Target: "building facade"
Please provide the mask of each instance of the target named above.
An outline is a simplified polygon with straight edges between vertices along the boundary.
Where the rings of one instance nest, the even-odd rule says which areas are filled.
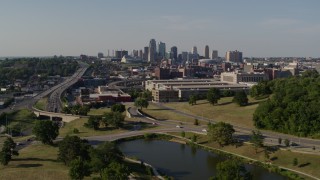
[[[227,62],[235,62],[242,63],[243,61],[243,53],[236,50],[237,51],[227,51],[226,54],[225,58]]]

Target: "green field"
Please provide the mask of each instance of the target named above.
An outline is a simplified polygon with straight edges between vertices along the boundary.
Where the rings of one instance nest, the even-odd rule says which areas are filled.
[[[179,102],[165,103],[164,105],[171,108],[190,114],[196,115],[202,117],[202,116],[211,119],[215,121],[221,121],[230,123],[236,125],[240,126],[253,128],[254,126],[252,119],[254,111],[257,107],[259,102],[264,100],[256,100],[252,98],[249,98],[249,105],[247,106],[241,107],[234,103],[232,103],[232,97],[226,97],[220,99],[217,105],[212,106],[205,100],[198,100],[196,105],[191,106],[186,102]],[[163,110],[162,113],[167,114],[169,110]],[[156,117],[159,114],[150,114]],[[148,113],[148,111],[145,112]],[[171,118],[174,119],[176,118]]]
[[[0,179],[13,180],[21,179],[26,180],[65,180],[70,179],[68,174],[69,168],[62,163],[57,161],[58,148],[51,146],[39,144],[35,144],[27,147],[19,151],[20,155],[18,156],[14,156],[12,161],[10,161],[9,165],[5,166],[0,165]],[[134,171],[132,174],[139,179],[150,179],[150,178],[144,168],[141,168],[140,164],[133,163],[129,162],[124,162],[130,169]],[[91,179],[98,176],[97,174],[93,174],[91,177],[87,177],[84,179]]]
[[[36,117],[35,117],[34,113],[26,109],[22,109],[22,110],[12,112],[8,114],[6,118],[10,129],[16,129],[17,131],[21,131],[21,132],[29,130],[33,127]],[[3,122],[1,123],[5,125],[6,122]],[[5,121],[4,119],[3,121]]]
[[[107,112],[111,112],[111,108],[103,107],[105,108],[99,108],[97,109],[93,108],[92,107],[88,113],[89,117],[91,115],[102,115]]]
[[[36,108],[40,110],[46,110],[46,109],[48,102],[48,98],[43,98],[39,100],[39,102],[38,100],[34,106]]]
[[[302,153],[292,152],[288,150],[276,150],[270,154],[270,158],[273,165],[281,166],[299,171],[315,176],[320,178],[320,173],[319,169],[320,157],[319,155],[315,155]],[[255,150],[252,145],[245,143],[241,147],[230,146],[232,145],[221,147],[216,143],[212,142],[208,142],[208,139],[206,135],[197,134],[197,143],[213,148],[247,157],[260,161],[264,162],[266,161],[263,149],[259,149],[257,154]],[[186,132],[184,136],[190,140],[194,133],[190,133]],[[293,166],[293,158],[297,158],[299,162],[297,166]],[[167,133],[177,136],[181,136],[181,133]]]
[[[193,118],[179,114],[176,113],[170,110],[163,108],[157,106],[153,104],[149,104],[148,108],[143,108],[142,111],[147,114],[157,119],[158,120],[175,120],[183,122],[193,123],[194,122],[194,118]]]

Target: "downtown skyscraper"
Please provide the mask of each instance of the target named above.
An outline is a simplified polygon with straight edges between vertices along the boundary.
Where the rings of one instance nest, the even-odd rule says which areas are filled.
[[[166,54],[166,44],[160,41],[158,44],[158,51],[160,58],[164,58]]]
[[[207,44],[205,47],[205,59],[209,59],[209,46]]]
[[[149,51],[148,58],[148,62],[153,62],[155,61],[157,56],[156,43],[155,39],[151,39],[149,43]]]

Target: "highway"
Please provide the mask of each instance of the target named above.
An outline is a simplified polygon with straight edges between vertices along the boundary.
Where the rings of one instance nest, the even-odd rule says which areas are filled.
[[[72,85],[77,82],[80,77],[84,74],[88,67],[88,65],[82,64],[80,64],[81,67],[71,76],[66,78],[62,83],[56,85],[45,91],[40,93],[37,95],[33,97],[28,98],[24,98],[24,100],[6,108],[0,110],[0,114],[4,112],[10,112],[14,110],[25,109],[25,108],[30,109],[32,109],[33,105],[39,100],[44,97],[49,96],[50,102],[50,106],[48,110],[52,112],[54,112],[56,108],[60,110],[61,108],[61,101],[60,97],[62,92]]]

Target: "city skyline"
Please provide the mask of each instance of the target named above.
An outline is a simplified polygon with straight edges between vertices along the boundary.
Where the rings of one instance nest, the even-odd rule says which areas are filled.
[[[108,50],[123,49],[130,51],[134,49],[139,50],[149,45],[150,38],[166,43],[167,48],[174,46],[178,47],[178,53],[185,51],[190,51],[193,46],[197,46],[199,54],[203,55],[204,49],[207,44],[211,50],[217,50],[221,55],[230,50],[238,50],[244,53],[244,57],[294,57],[320,57],[320,38],[317,34],[320,30],[320,24],[317,19],[320,13],[317,9],[320,4],[317,0],[303,1],[291,0],[259,2],[251,0],[237,1],[215,1],[203,0],[199,2],[189,0],[183,1],[176,0],[172,1],[151,2],[146,0],[134,1],[125,0],[120,2],[116,1],[106,1],[97,0],[93,1],[75,0],[66,1],[60,0],[49,2],[44,2],[39,0],[21,1],[2,1],[0,9],[0,17],[2,24],[0,31],[0,56],[29,56],[78,55],[82,54],[95,55],[102,51],[106,56]]]

